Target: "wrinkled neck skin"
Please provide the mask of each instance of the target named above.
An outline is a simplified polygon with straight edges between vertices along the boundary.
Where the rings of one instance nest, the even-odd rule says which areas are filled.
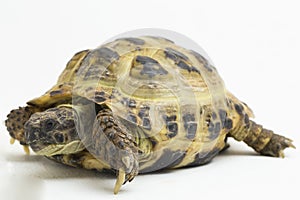
[[[94,122],[98,113],[99,109],[98,105],[97,105],[93,103],[89,103],[89,104],[74,106],[73,104],[72,108],[75,114],[74,115],[74,122],[78,136],[84,146],[88,149],[90,148],[92,143],[92,139],[91,134],[92,136]]]

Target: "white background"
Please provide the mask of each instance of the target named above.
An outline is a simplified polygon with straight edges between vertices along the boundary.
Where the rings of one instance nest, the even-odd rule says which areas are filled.
[[[258,156],[244,144],[231,141],[231,148],[225,153],[217,157],[206,166],[138,176],[133,182],[125,185],[116,197],[111,193],[115,181],[113,176],[65,167],[34,155],[26,156],[19,145],[9,146],[9,137],[3,123],[0,130],[0,199],[19,199],[99,199],[230,199],[299,199],[300,167],[299,89],[300,47],[300,6],[297,1],[261,1],[246,1],[230,0],[224,1],[154,0],[144,1],[138,0],[74,1],[34,1],[0,0],[0,6],[0,92],[0,120],[4,121],[7,113],[13,108],[24,105],[26,101],[43,93],[53,85],[68,60],[77,51],[95,47],[116,34],[135,29],[152,27],[168,29],[182,33],[200,44],[209,54],[226,84],[234,94],[247,103],[255,111],[256,121],[273,130],[294,139],[297,150],[286,150],[286,159],[280,159]]]

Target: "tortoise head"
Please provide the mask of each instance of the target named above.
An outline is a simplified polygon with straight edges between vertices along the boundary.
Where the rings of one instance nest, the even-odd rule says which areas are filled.
[[[64,107],[57,107],[55,108],[51,108],[43,112],[38,112],[32,115],[29,120],[25,124],[25,139],[27,144],[31,147],[33,151],[40,155],[51,156],[59,154],[69,154],[78,152],[83,150],[84,147],[79,138],[76,129],[74,119],[75,115],[76,115],[72,108]]]

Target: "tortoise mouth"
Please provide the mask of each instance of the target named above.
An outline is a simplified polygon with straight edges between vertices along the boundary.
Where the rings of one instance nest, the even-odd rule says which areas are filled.
[[[86,148],[80,140],[76,140],[66,144],[49,144],[43,148],[40,149],[35,151],[37,153],[35,154],[46,156],[52,156],[62,154],[72,154],[80,152],[84,150]]]

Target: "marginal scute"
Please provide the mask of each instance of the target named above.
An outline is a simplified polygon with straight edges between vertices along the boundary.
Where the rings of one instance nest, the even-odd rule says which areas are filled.
[[[195,138],[197,130],[198,124],[197,122],[192,122],[188,123],[188,125],[186,129],[187,129],[187,133],[186,137],[191,140]]]
[[[185,153],[179,150],[175,151],[169,150],[170,149],[165,149],[162,153],[162,155],[156,161],[153,165],[141,170],[141,173],[143,173],[155,171],[166,168],[170,168],[177,165],[178,164],[182,161],[185,155]]]
[[[168,136],[171,138],[176,136],[178,132],[178,124],[175,122],[167,122],[167,126],[168,132],[169,130]]]
[[[196,154],[194,158],[194,161],[189,164],[188,166],[195,166],[207,164],[209,162],[220,152],[220,149],[216,148],[208,152],[201,152]]]

